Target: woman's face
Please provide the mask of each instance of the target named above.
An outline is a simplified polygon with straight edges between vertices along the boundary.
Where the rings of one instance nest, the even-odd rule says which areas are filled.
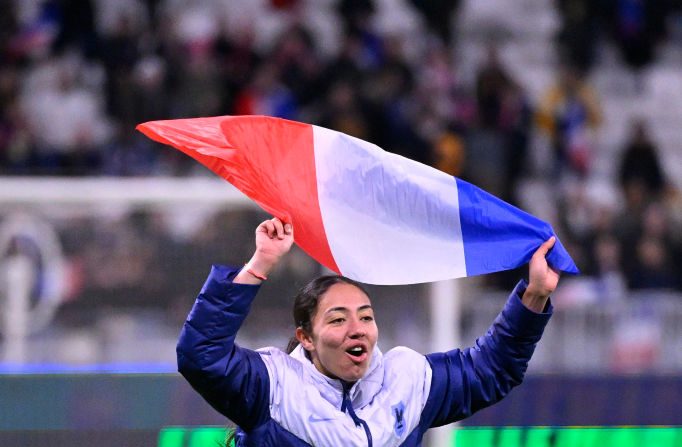
[[[318,370],[327,376],[341,379],[348,382],[354,382],[363,377],[369,366],[378,336],[378,332],[369,298],[364,292],[351,284],[337,283],[330,287],[319,299],[315,315],[312,320],[312,334],[306,334],[301,328],[297,328],[297,337],[305,349],[310,353],[312,361]]]

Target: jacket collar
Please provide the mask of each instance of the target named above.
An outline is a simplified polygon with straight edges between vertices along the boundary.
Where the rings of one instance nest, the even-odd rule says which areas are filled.
[[[382,387],[384,374],[383,355],[378,346],[375,346],[368,370],[363,377],[356,382],[349,391],[349,396],[352,404],[355,409],[359,409],[371,402],[374,397],[378,394]],[[319,372],[307,355],[300,343],[289,356],[302,363],[308,379],[315,384],[323,397],[337,408],[341,407],[343,396],[343,385],[341,380],[329,377]]]

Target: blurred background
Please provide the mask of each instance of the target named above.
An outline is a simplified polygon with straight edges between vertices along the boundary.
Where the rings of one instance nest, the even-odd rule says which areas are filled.
[[[253,229],[266,215],[199,164],[175,150],[154,143],[135,131],[135,125],[148,120],[233,114],[263,114],[307,122],[342,131],[464,179],[550,222],[584,274],[563,280],[553,300],[557,310],[531,364],[526,383],[501,404],[483,411],[465,423],[477,425],[682,425],[682,263],[682,0],[204,0],[0,0],[0,441],[1,445],[87,445],[154,445],[160,428],[169,425],[226,424],[175,373],[175,342],[183,322],[213,262],[240,266],[253,251]],[[296,249],[269,279],[238,338],[245,347],[284,346],[293,329],[290,310],[294,290],[322,271],[306,254]],[[430,353],[432,345],[432,285],[371,287],[384,351],[399,344]],[[486,330],[524,269],[459,280],[457,342],[467,347]]]

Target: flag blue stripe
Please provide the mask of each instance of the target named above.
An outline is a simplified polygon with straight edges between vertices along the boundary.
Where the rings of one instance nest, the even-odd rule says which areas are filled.
[[[463,180],[455,178],[458,189],[460,219],[467,276],[472,276],[517,268],[527,263],[537,248],[555,233],[549,224],[515,207]],[[563,272],[574,274],[579,272],[570,256],[557,238],[557,242],[547,258],[552,267]]]

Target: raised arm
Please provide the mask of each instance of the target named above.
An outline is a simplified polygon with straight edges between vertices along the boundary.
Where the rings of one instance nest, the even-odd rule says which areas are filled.
[[[442,425],[462,419],[502,399],[515,386],[521,383],[534,350],[552,313],[552,306],[548,302],[549,294],[554,291],[558,283],[559,275],[546,264],[545,256],[554,244],[554,238],[550,238],[536,252],[529,263],[529,285],[524,281],[519,282],[509,298],[504,308],[485,335],[477,340],[474,347],[462,350],[456,349],[448,352],[429,354],[427,358],[432,368],[432,382],[428,400],[422,416],[423,429]]]
[[[269,380],[265,364],[258,353],[235,345],[234,340],[248,312],[262,281],[277,263],[282,256],[288,252],[293,241],[293,232],[290,225],[284,226],[279,219],[271,219],[260,224],[256,230],[256,249],[250,261],[242,269],[233,269],[222,266],[214,266],[195,303],[182,329],[177,348],[178,370],[199,393],[218,411],[246,430],[258,425],[268,414]]]

